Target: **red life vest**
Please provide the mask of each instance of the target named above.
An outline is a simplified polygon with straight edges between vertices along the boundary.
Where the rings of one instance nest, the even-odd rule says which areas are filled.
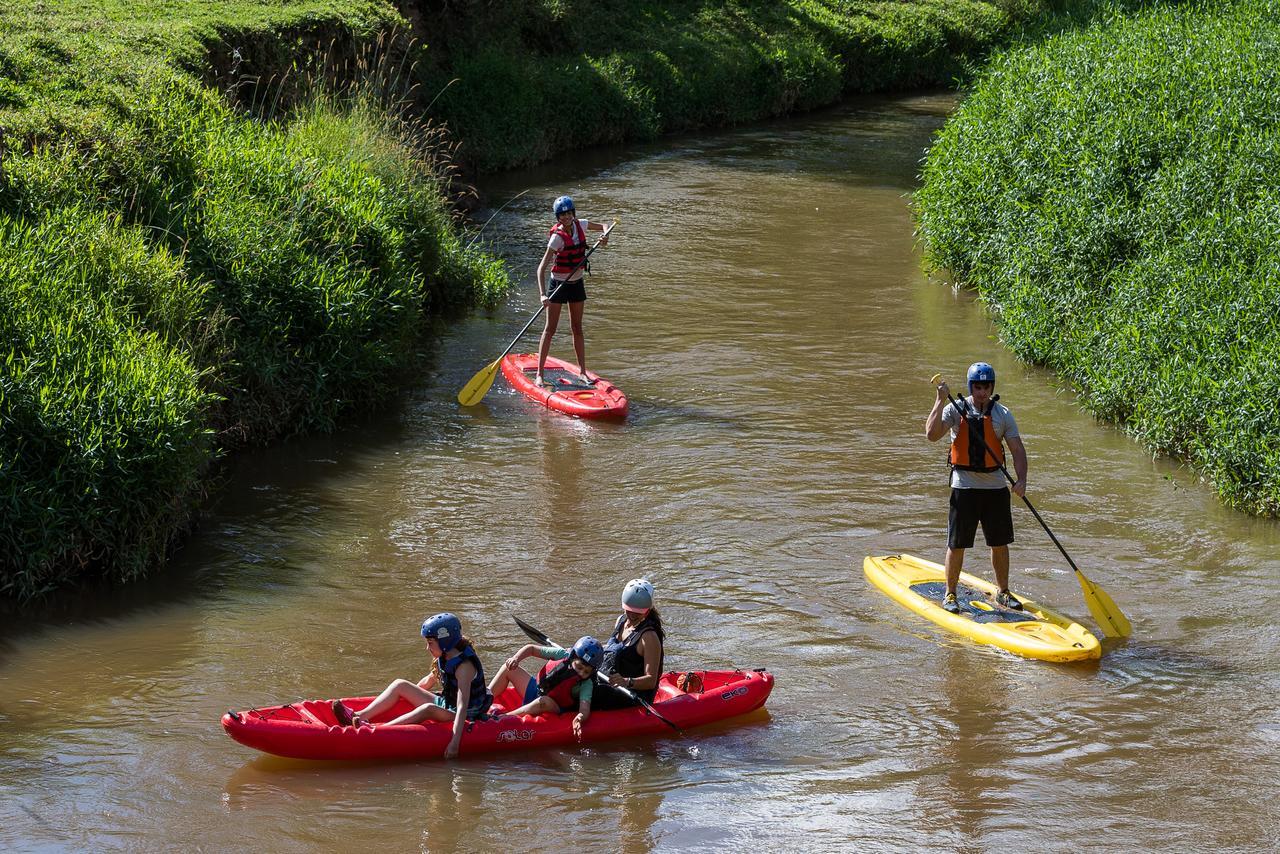
[[[563,248],[556,253],[552,269],[552,277],[561,280],[566,280],[569,275],[573,273],[584,260],[587,247],[586,236],[580,220],[574,218],[573,223],[574,227],[572,236],[558,221],[549,231],[549,235],[559,235],[563,242]]]
[[[955,469],[980,472],[995,472],[999,467],[996,460],[1003,466],[1005,459],[1002,443],[995,433],[992,414],[995,404],[994,399],[989,405],[985,414],[977,415],[966,401],[963,409],[959,412],[961,420],[955,431],[955,437],[950,448],[949,463]],[[971,431],[980,431],[986,446],[985,450],[977,441],[970,442]]]
[[[540,695],[549,697],[555,701],[562,712],[571,710],[575,701],[571,690],[583,680],[572,666],[572,657],[556,661],[548,661],[541,669],[536,678]]]

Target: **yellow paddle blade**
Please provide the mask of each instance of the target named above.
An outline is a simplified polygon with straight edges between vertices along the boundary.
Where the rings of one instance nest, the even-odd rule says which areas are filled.
[[[463,406],[471,406],[480,402],[491,388],[501,361],[500,359],[494,361],[476,373],[458,394],[458,402]]]
[[[1088,579],[1077,568],[1077,576],[1081,586],[1086,604],[1095,620],[1106,636],[1118,638],[1129,637],[1132,633],[1132,626],[1127,618],[1106,592]]]

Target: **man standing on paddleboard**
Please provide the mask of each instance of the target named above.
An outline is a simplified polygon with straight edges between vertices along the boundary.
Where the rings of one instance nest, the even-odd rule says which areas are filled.
[[[956,592],[966,549],[974,546],[977,525],[981,524],[985,540],[991,551],[991,560],[998,592],[996,603],[1007,608],[1021,611],[1022,605],[1009,591],[1009,544],[1013,539],[1010,489],[1000,468],[1005,463],[1004,444],[1013,457],[1017,480],[1012,486],[1013,493],[1021,497],[1026,493],[1027,457],[1014,417],[1008,408],[999,403],[994,391],[996,375],[993,367],[982,361],[969,366],[967,377],[970,396],[959,400],[963,413],[949,402],[950,390],[944,381],[938,386],[936,399],[925,425],[926,436],[932,443],[950,431],[951,487],[947,550],[945,559],[946,589],[943,608],[952,613],[960,613]]]
[[[606,231],[606,224],[577,219],[573,200],[568,196],[560,196],[552,206],[557,223],[550,229],[548,244],[536,273],[541,302],[547,309],[546,321],[541,338],[535,384],[544,385],[544,366],[563,306],[567,304],[569,308],[573,344],[582,381],[589,384],[593,381],[586,374],[585,348],[582,320],[586,296],[583,280],[586,266],[584,261],[587,250],[586,231]],[[599,245],[607,245],[607,235],[601,238]],[[547,269],[549,262],[551,276],[548,282]]]

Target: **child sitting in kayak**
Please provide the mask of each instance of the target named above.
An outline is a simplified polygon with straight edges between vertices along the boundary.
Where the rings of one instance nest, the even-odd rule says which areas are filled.
[[[490,695],[498,697],[510,684],[523,699],[525,705],[511,711],[511,715],[537,715],[545,713],[563,713],[571,710],[576,699],[579,710],[572,723],[574,736],[581,737],[583,727],[589,718],[596,670],[604,658],[604,649],[594,637],[583,636],[570,649],[530,644],[523,647],[503,665],[489,686]],[[535,678],[520,668],[519,663],[527,657],[536,657],[547,661]]]
[[[412,704],[414,709],[384,724],[393,725],[420,723],[426,721],[453,721],[453,736],[444,754],[445,759],[455,759],[467,721],[484,718],[494,698],[486,688],[482,665],[469,640],[463,636],[460,619],[447,612],[430,617],[422,623],[421,633],[435,662],[432,672],[415,684],[398,678],[362,710],[350,710],[339,700],[333,701],[333,713],[341,726],[365,726],[376,716],[391,709],[402,699]],[[429,690],[439,684],[439,694]]]

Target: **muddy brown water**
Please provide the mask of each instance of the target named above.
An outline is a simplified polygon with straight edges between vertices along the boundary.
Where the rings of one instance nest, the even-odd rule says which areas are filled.
[[[332,436],[292,442],[239,459],[214,512],[157,581],[59,606],[39,619],[10,616],[0,643],[0,843],[23,849],[396,850],[687,850],[756,844],[783,850],[1106,850],[1271,849],[1280,843],[1277,607],[1280,603],[1280,526],[1224,510],[1198,479],[1082,413],[1051,375],[1013,360],[972,298],[922,274],[907,202],[924,148],[955,102],[942,95],[858,102],[809,118],[618,151],[591,152],[485,183],[495,204],[530,188],[485,228],[525,280],[502,310],[468,319],[443,335],[436,364],[395,408]],[[562,639],[609,631],[622,584],[637,574],[652,578],[669,632],[668,667],[768,666],[778,677],[767,713],[679,738],[433,763],[340,766],[267,759],[228,740],[217,723],[224,709],[361,691],[426,672],[417,624],[432,611],[458,612],[490,669],[523,642],[513,612]],[[864,555],[905,551],[940,560],[945,526],[944,450],[921,436],[935,370],[957,377],[979,357],[992,363],[1030,451],[1030,496],[1081,567],[1131,616],[1136,635],[1087,667],[1029,662],[944,634],[872,590],[860,572]],[[568,191],[584,215],[623,221],[589,282],[589,364],[628,391],[634,410],[625,424],[587,424],[540,410],[498,381],[482,407],[460,411],[455,392],[502,348],[536,305],[531,279],[554,195]],[[1015,508],[1014,587],[1087,619],[1075,577],[1025,510]],[[554,352],[572,354],[563,332]],[[967,568],[986,569],[979,549]]]

